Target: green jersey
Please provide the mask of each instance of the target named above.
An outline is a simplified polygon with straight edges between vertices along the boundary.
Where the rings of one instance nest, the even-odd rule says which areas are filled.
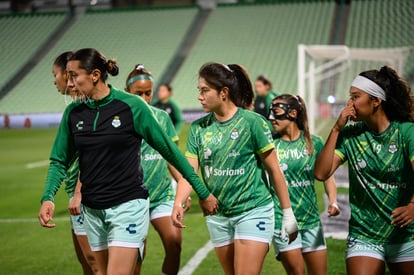
[[[175,193],[172,184],[166,160],[162,157],[160,153],[154,149],[143,139],[141,150],[142,166],[144,174],[144,182],[149,192],[150,204],[150,209],[158,205],[162,202],[174,200]],[[151,106],[150,107],[159,123],[169,137],[171,137],[172,141],[177,142],[179,138],[175,130],[168,113],[160,109]]]
[[[44,192],[42,196],[41,202],[47,201],[48,200],[53,202],[54,201],[54,197],[56,194],[62,183],[63,184],[65,185],[65,190],[69,197],[69,198],[73,197],[79,174],[79,157],[76,155],[74,159],[69,166],[69,167],[66,172],[66,177],[62,180],[61,184],[53,186],[49,185],[46,185]]]
[[[414,222],[403,228],[391,225],[391,213],[395,208],[407,205],[414,193],[414,174],[411,162],[414,160],[414,123],[393,121],[385,131],[379,134],[372,133],[362,122],[345,127],[338,137],[336,148],[336,154],[344,161],[348,161],[350,187],[349,194],[350,198],[351,216],[349,223],[349,232],[350,236],[379,244],[408,242],[414,240]]]
[[[67,194],[68,194],[70,198],[73,197],[76,185],[78,181],[79,175],[79,159],[77,156],[70,166],[67,172],[67,176],[65,180],[63,182],[65,185],[65,190]]]
[[[198,159],[199,164],[204,181],[210,191],[219,200],[219,210],[218,215],[229,216],[234,216],[257,207],[269,204],[272,200],[267,181],[264,175],[263,166],[258,155],[274,148],[273,139],[267,123],[259,114],[239,108],[235,115],[229,120],[225,122],[216,121],[213,112],[193,122],[190,128],[187,144],[186,156]]]
[[[274,141],[279,162],[281,169],[284,173],[288,188],[292,209],[295,215],[298,225],[298,230],[313,228],[321,224],[317,202],[317,198],[314,184],[315,180],[314,175],[314,168],[316,159],[323,146],[323,142],[322,138],[314,135],[310,136],[313,146],[313,153],[309,155],[306,142],[304,138],[303,131],[301,131],[300,137],[293,141],[287,141],[277,137]],[[275,228],[280,230],[283,214],[282,207],[274,194],[275,212]]]

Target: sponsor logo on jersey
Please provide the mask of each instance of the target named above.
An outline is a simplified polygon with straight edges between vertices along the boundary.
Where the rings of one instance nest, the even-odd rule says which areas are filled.
[[[312,182],[308,180],[304,180],[304,181],[295,182],[295,181],[290,182],[289,185],[292,187],[304,187],[312,185]]]
[[[114,116],[114,119],[112,121],[112,126],[115,128],[117,128],[121,126],[121,122],[119,116]]]
[[[366,160],[361,159],[363,160],[358,160],[356,170],[359,170],[365,168],[367,165],[365,161]]]
[[[240,156],[240,153],[235,151],[234,149],[229,153],[228,157],[233,157]]]
[[[79,131],[83,130],[83,127],[84,121],[78,121],[75,126],[76,126],[77,130]]]
[[[204,169],[206,177],[209,178],[211,175],[216,176],[236,176],[243,175],[245,174],[245,170],[244,168],[234,169],[226,168],[228,169],[220,169],[214,168],[210,166],[205,166]]]
[[[163,159],[161,155],[159,154],[145,154],[143,160],[146,161],[159,160]]]
[[[221,143],[222,137],[222,133],[220,132],[221,133],[206,132],[203,137],[204,141],[203,139],[204,144],[211,144],[216,145]]]
[[[204,159],[207,160],[211,157],[212,153],[211,149],[207,147],[208,148],[205,148],[203,153],[204,155]]]

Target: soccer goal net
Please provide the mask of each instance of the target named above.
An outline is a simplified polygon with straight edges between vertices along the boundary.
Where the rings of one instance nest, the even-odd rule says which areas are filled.
[[[411,51],[411,47],[387,48],[351,48],[344,45],[306,45],[300,44],[298,47],[298,89],[299,95],[303,97],[307,105],[310,131],[315,132],[315,123],[318,118],[326,118],[337,117],[340,111],[346,103],[349,97],[349,90],[352,80],[361,72],[366,70],[377,69],[385,65],[391,65],[400,75],[404,75],[404,71],[405,63]]]

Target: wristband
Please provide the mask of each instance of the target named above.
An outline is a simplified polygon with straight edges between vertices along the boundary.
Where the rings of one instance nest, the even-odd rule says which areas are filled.
[[[339,209],[339,208],[338,204],[334,202],[334,203],[331,204],[332,206],[338,209]],[[413,203],[414,203],[414,202],[413,201]]]

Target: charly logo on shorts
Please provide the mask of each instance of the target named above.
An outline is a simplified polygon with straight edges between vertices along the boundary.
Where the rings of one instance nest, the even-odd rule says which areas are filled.
[[[137,232],[134,228],[138,226],[135,224],[128,224],[130,225],[126,228],[126,232],[127,231],[131,234],[136,234]]]
[[[261,221],[257,223],[256,226],[260,231],[265,231],[266,229],[265,225],[267,224],[263,221]]]
[[[114,116],[114,118],[112,122],[112,126],[116,128],[117,128],[122,125],[121,124],[120,118],[119,116]]]

